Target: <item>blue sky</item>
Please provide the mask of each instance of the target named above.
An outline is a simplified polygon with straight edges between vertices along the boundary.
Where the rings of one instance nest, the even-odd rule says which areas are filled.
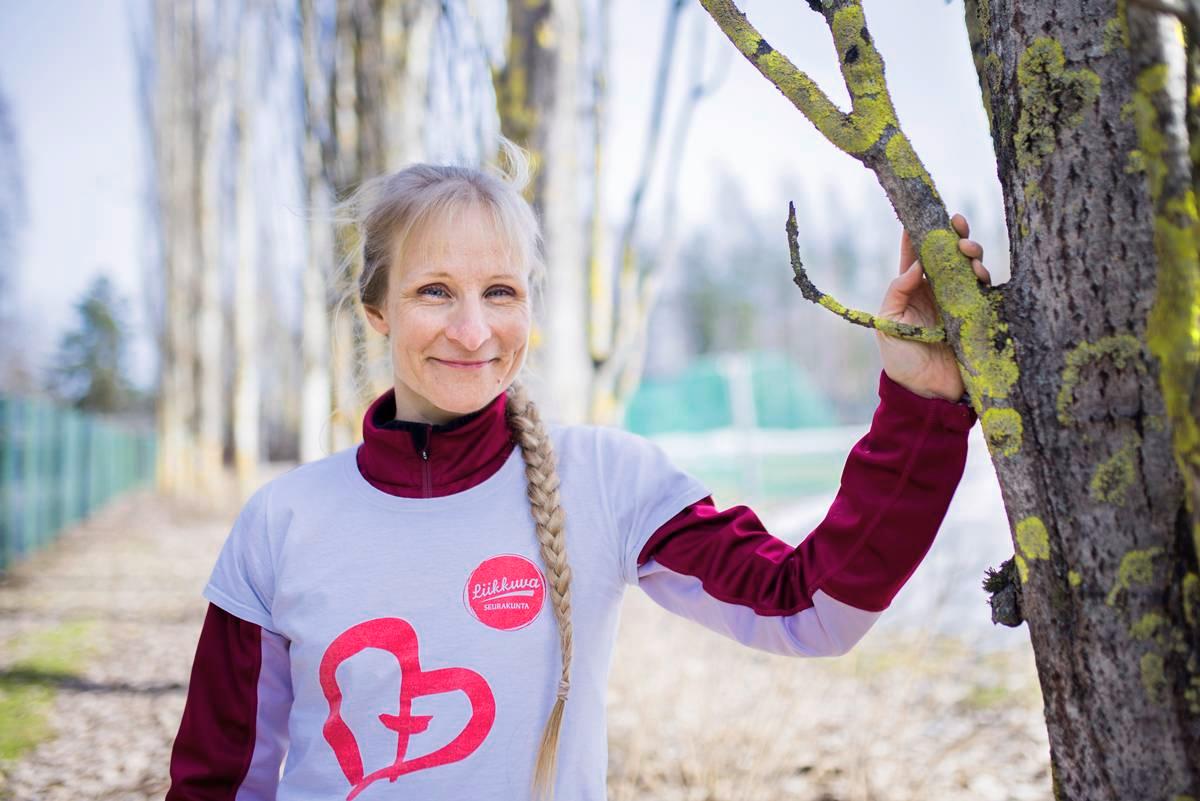
[[[10,100],[21,145],[30,221],[21,243],[22,263],[18,279],[33,348],[43,358],[52,352],[62,328],[72,320],[72,303],[100,270],[111,273],[131,302],[135,326],[141,327],[139,244],[145,235],[141,206],[144,152],[134,105],[134,77],[124,5],[118,2],[22,3],[8,0],[0,8],[0,84]]]
[[[110,273],[129,300],[137,341],[134,357],[139,379],[146,379],[150,363],[140,282],[148,231],[142,218],[145,144],[137,117],[128,4],[125,0],[64,3],[23,3],[0,0],[0,85],[10,98],[22,151],[30,217],[22,242],[19,290],[28,318],[31,346],[39,361],[49,358],[62,330],[71,320],[73,302],[99,270]],[[719,216],[719,175],[733,174],[754,209],[782,226],[788,198],[798,199],[810,213],[809,226],[828,226],[831,209],[862,215],[865,238],[890,254],[879,268],[879,297],[895,272],[894,245],[901,230],[872,174],[828,144],[788,101],[735,52],[720,90],[701,104],[691,132],[680,193],[682,221],[685,227],[712,225]],[[961,0],[865,0],[868,23],[886,62],[889,82],[902,125],[952,211],[973,207],[978,231],[997,281],[1005,280],[1003,212],[992,147],[967,44]],[[644,0],[613,0],[607,205],[615,224],[629,197],[644,134],[653,67],[665,10],[652,14]],[[754,0],[745,9],[764,37],[818,81],[835,101],[848,108],[828,30],[820,18],[795,0]],[[715,64],[728,43],[696,3],[685,14],[675,86],[680,89],[695,26],[707,27],[707,59]],[[648,212],[651,225],[659,213],[655,193]]]

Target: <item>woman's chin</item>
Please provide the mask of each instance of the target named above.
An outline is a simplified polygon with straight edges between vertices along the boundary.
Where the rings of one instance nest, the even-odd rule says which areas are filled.
[[[500,385],[481,381],[478,387],[466,388],[459,392],[442,394],[435,398],[430,399],[435,406],[448,413],[459,416],[471,413],[480,409],[489,404],[500,392]]]

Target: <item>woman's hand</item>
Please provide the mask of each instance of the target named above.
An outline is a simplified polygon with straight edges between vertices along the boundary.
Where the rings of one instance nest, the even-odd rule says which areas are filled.
[[[965,391],[957,361],[950,346],[946,342],[925,343],[901,339],[875,330],[884,370],[892,380],[922,397],[939,397],[952,401],[960,400]],[[880,317],[919,326],[936,326],[942,322],[936,306],[931,286],[925,277],[907,231],[903,231],[900,244],[899,275],[889,286],[878,315]],[[969,233],[968,223],[961,214],[955,214],[950,221],[961,237],[958,244],[961,252],[972,259],[972,267],[978,279],[990,285],[990,274],[981,262],[983,251],[979,244],[966,238]]]

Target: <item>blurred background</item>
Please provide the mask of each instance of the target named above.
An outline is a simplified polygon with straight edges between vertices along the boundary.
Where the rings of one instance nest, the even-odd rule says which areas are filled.
[[[801,257],[816,285],[848,306],[875,312],[897,268],[900,225],[871,173],[834,147],[733,49],[698,3],[667,0],[140,0],[50,3],[0,2],[0,798],[160,798],[204,605],[200,591],[234,515],[249,492],[283,470],[357,443],[364,407],[391,383],[385,349],[355,308],[333,309],[348,239],[330,209],[362,180],[420,160],[477,165],[493,159],[499,132],[529,149],[538,168],[529,195],[542,220],[549,266],[528,379],[551,419],[622,426],[655,439],[713,490],[718,504],[751,503],[775,535],[796,543],[823,519],[847,455],[876,408],[880,363],[873,334],[805,301],[792,282],[784,226],[789,200],[797,205]],[[1048,753],[1026,630],[992,627],[980,579],[1013,552],[995,475],[976,425],[966,472],[933,550],[874,630],[845,658],[795,661],[749,651],[672,617],[632,592],[615,660],[610,715],[610,790],[613,798],[1049,798]],[[865,9],[901,122],[951,211],[966,214],[996,284],[1008,279],[1007,236],[995,162],[959,1],[866,2]],[[828,28],[802,3],[756,0],[742,7],[764,36],[848,109]]]

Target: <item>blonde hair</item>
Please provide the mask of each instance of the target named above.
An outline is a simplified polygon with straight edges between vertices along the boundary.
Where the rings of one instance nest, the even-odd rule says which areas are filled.
[[[521,194],[529,179],[529,159],[525,151],[507,139],[501,139],[501,152],[506,158],[507,170],[498,166],[484,168],[416,163],[396,172],[368,179],[335,208],[335,219],[347,225],[351,239],[338,269],[341,288],[337,310],[357,300],[364,306],[384,309],[392,261],[434,221],[452,221],[455,214],[470,204],[489,212],[501,242],[502,251],[516,263],[528,266],[531,287],[539,288],[544,276],[540,229],[534,211]],[[570,572],[565,549],[565,516],[559,498],[559,479],[552,445],[537,408],[519,382],[512,383],[506,401],[506,420],[525,462],[528,499],[547,575],[549,595],[558,627],[561,653],[561,670],[554,703],[543,732],[534,769],[532,791],[534,797],[553,797],[559,735],[569,686],[572,645]],[[352,278],[356,265],[362,264],[356,280]],[[356,351],[356,359],[362,359],[362,351]]]

